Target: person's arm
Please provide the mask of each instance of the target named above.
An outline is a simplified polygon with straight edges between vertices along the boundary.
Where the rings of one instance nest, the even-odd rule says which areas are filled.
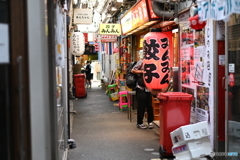
[[[142,74],[144,71],[140,68],[142,68],[142,61],[138,61],[136,65],[132,68],[131,72],[135,74]]]
[[[143,72],[145,71],[141,70],[132,69],[131,72],[135,74],[140,74],[145,73]]]

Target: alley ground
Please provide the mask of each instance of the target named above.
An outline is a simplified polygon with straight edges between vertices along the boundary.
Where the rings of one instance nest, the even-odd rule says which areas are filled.
[[[136,126],[136,110],[132,110],[132,121],[129,120],[127,115],[127,110],[119,111],[118,107],[116,106],[117,102],[110,101],[104,90],[99,87],[100,81],[94,81],[92,89],[87,89],[88,94],[87,98],[82,98],[76,99],[71,102],[72,106],[72,110],[76,111],[75,115],[71,116],[71,136],[70,138],[74,139],[77,145],[77,148],[69,150],[68,155],[68,160],[158,160],[159,158],[158,147],[159,149],[159,129],[156,125],[154,129],[138,129]]]

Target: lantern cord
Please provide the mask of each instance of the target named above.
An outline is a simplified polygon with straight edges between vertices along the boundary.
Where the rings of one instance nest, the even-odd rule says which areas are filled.
[[[168,11],[172,13],[172,15],[169,19],[168,21],[170,21],[170,20],[175,18],[175,10],[173,9],[172,11],[171,6],[169,2],[169,6]],[[174,7],[176,7],[175,3],[176,5],[176,3],[175,1]]]
[[[198,5],[196,4],[196,0],[192,0],[192,2],[190,6],[188,7],[191,8],[194,4],[194,6]]]
[[[164,11],[165,13],[166,2],[164,4]],[[163,13],[163,23],[164,21],[165,15]]]
[[[169,12],[173,12],[173,15],[169,18],[168,22],[169,21],[173,18],[174,18],[174,12],[171,8],[170,2],[171,1],[167,0],[166,1],[164,4],[164,13],[167,9]],[[163,15],[163,23],[165,19],[165,15]]]

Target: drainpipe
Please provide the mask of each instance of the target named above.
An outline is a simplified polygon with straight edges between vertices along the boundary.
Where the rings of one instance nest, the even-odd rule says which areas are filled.
[[[175,14],[174,9],[175,3],[173,2],[169,2],[168,4],[170,5],[167,5],[171,8],[166,9],[165,7],[164,9],[166,1],[162,0],[151,0],[153,12],[159,17],[161,18],[165,18],[168,19],[176,17],[174,16],[174,12]]]

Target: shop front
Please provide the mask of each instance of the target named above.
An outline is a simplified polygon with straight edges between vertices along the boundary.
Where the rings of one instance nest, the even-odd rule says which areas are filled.
[[[127,49],[129,54],[126,59],[126,61],[123,61],[123,70],[126,69],[127,64],[133,61],[137,62],[140,59],[144,57],[144,36],[150,33],[150,28],[161,28],[164,33],[171,37],[170,40],[171,52],[169,52],[170,56],[170,67],[177,67],[178,63],[178,33],[172,33],[173,30],[178,28],[178,26],[175,22],[171,21],[173,17],[173,12],[165,11],[167,12],[161,12],[161,16],[157,16],[153,10],[152,4],[152,0],[140,0],[122,17],[121,21],[123,36],[122,40],[123,44],[128,44],[132,47],[127,47],[127,45],[121,45],[123,46],[122,50]],[[157,98],[152,97],[153,99],[152,104],[154,111],[154,121],[159,124],[159,102]],[[168,21],[161,22],[165,17]],[[155,6],[155,11],[157,10]],[[119,55],[121,56],[121,51]],[[121,63],[121,57],[120,61]]]
[[[194,96],[191,106],[191,123],[197,123],[203,121],[207,121],[211,134],[210,138],[212,145],[213,152],[232,152],[236,153],[240,151],[239,144],[240,113],[239,88],[239,56],[238,56],[240,45],[239,41],[240,15],[235,13],[239,13],[239,7],[235,5],[227,9],[225,6],[229,6],[228,2],[224,2],[223,4],[219,4],[214,1],[208,2],[199,1],[197,7],[189,5],[187,10],[186,8],[179,12],[178,19],[179,17],[180,57],[179,65],[180,71],[180,91],[189,93]],[[237,159],[237,157],[226,157],[216,156],[215,159]],[[198,28],[193,25],[205,23],[205,26]],[[211,10],[211,14],[206,14],[205,9]],[[199,16],[197,20],[193,22],[194,16]],[[194,8],[198,10],[198,12],[194,14]],[[222,7],[224,10],[217,10]]]
[[[228,22],[225,26],[226,28],[226,39],[227,43],[225,43],[227,48],[226,50],[225,57],[226,61],[225,70],[225,75],[226,79],[225,82],[226,86],[225,97],[226,101],[225,106],[226,104],[225,111],[226,109],[225,119],[227,123],[226,126],[227,126],[226,131],[227,135],[226,136],[226,143],[225,148],[227,152],[234,152],[239,154],[240,148],[240,131],[239,133],[240,127],[240,98],[239,100],[240,92],[240,40],[239,42],[240,36],[240,14],[231,14],[230,18]],[[237,157],[229,157],[229,159],[233,160],[237,159]]]

